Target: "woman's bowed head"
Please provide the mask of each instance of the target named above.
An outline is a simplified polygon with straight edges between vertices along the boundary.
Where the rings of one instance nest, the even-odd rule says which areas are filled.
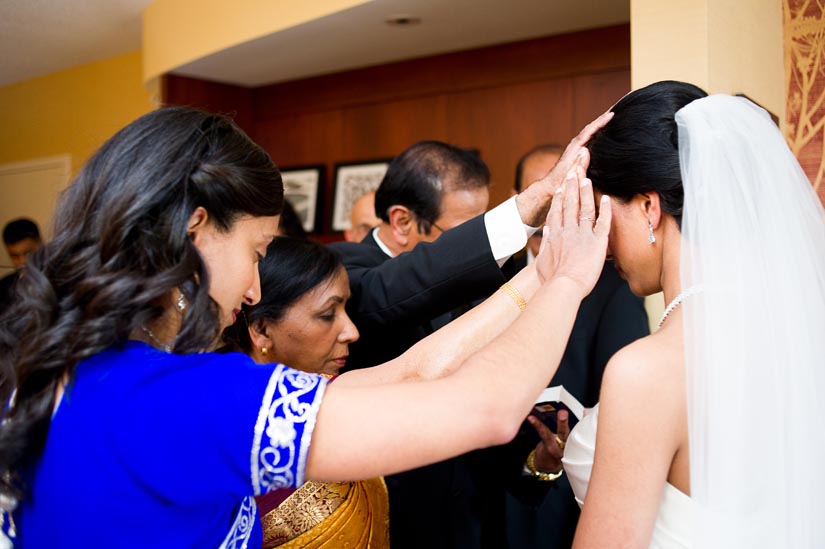
[[[577,499],[584,502],[574,547],[819,547],[825,545],[823,506],[825,443],[820,422],[825,406],[817,395],[825,390],[825,338],[813,335],[825,332],[825,216],[820,202],[781,133],[765,111],[743,98],[708,94],[691,84],[664,80],[632,92],[613,106],[614,118],[591,138],[588,174],[598,196],[609,197],[614,208],[607,252],[634,293],[645,296],[662,290],[667,305],[658,331],[615,353],[606,367],[598,408],[577,424],[567,441],[563,461]],[[764,445],[764,433],[779,435],[782,444]],[[780,413],[765,413],[765,401],[780,403]],[[766,470],[772,471],[770,483],[754,483]]]
[[[148,114],[118,132],[101,147],[62,195],[55,215],[54,238],[39,249],[21,282],[20,299],[5,317],[0,334],[0,362],[4,376],[4,398],[13,387],[17,395],[0,435],[0,462],[6,472],[16,471],[26,455],[36,453],[43,447],[59,388],[67,382],[78,362],[132,338],[166,346],[178,353],[192,353],[211,348],[222,329],[230,324],[243,303],[254,303],[260,298],[257,263],[276,231],[283,201],[282,178],[267,153],[258,147],[227,118],[185,108],[167,108]],[[8,491],[20,486],[17,474],[3,474],[2,482]],[[184,295],[182,311],[175,305]]]

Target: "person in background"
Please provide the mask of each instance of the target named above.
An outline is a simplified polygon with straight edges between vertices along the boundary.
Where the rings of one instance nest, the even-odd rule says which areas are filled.
[[[554,200],[545,224],[545,245],[536,262],[477,307],[388,364],[342,374],[330,385],[325,377],[276,364],[255,364],[246,354],[209,352],[246,304],[260,301],[258,263],[277,232],[283,197],[280,173],[267,154],[226,117],[178,107],[151,111],[115,134],[94,154],[62,196],[55,217],[55,237],[30,258],[18,282],[17,298],[0,323],[0,398],[4,403],[0,428],[0,540],[6,547],[143,546],[261,547],[262,539],[254,497],[280,488],[301,486],[305,480],[325,481],[367,479],[417,467],[511,439],[541,390],[555,373],[579,305],[595,283],[604,259],[612,206],[604,199],[596,211],[592,189],[581,176],[587,163],[583,143],[611,117],[608,113],[590,124],[570,146],[571,163],[562,200]],[[541,338],[527,328],[550,324],[557,328]]]
[[[245,304],[235,323],[224,331],[225,350],[245,353],[261,364],[282,363],[301,371],[320,374],[334,379],[347,360],[349,344],[358,339],[358,331],[347,315],[345,305],[349,297],[349,281],[339,255],[327,247],[309,240],[278,236],[267,248],[266,256],[259,264],[261,299],[256,305]],[[337,483],[308,482],[296,490],[283,488],[259,497],[257,501],[262,524],[264,547],[336,548],[343,546],[359,549],[389,547],[389,517],[387,489],[381,477],[369,480]]]
[[[346,241],[353,242],[361,242],[373,229],[379,225],[381,220],[376,216],[375,209],[375,192],[371,191],[362,195],[353,202],[350,213],[350,228],[344,230],[344,236]]]
[[[0,280],[0,314],[9,306],[13,298],[15,285],[19,277],[20,271],[25,264],[26,258],[41,245],[41,236],[37,225],[33,220],[26,218],[19,218],[7,223],[3,230],[3,241],[15,271]]]
[[[458,267],[452,274],[458,278],[463,266],[452,260],[440,261],[438,268],[414,251],[419,243],[437,241],[442,233],[483,214],[488,207],[490,175],[488,168],[475,152],[437,141],[423,141],[410,146],[393,160],[376,192],[376,209],[381,217],[379,225],[358,244],[338,245],[349,273],[354,297],[350,309],[363,336],[362,341],[354,345],[350,367],[368,367],[399,356],[414,344],[469,309],[472,301],[457,302],[454,296],[435,306],[443,308],[435,313],[425,299],[417,309],[407,306],[405,315],[398,315],[391,323],[382,317],[379,322],[371,322],[359,309],[363,303],[386,296],[380,279],[376,282],[369,280],[374,268],[392,261],[397,256],[416,265],[406,272],[399,272],[395,284],[414,288],[421,276],[432,278],[435,270]],[[433,546],[463,546],[465,536],[453,509],[465,506],[454,501],[453,492],[456,464],[453,459],[387,477],[390,501],[390,528],[394,546],[398,548],[419,547],[428,542]],[[490,260],[483,276],[495,281],[490,293],[503,281],[497,264]],[[477,248],[480,256],[488,245],[483,241],[475,246],[464,244],[467,249]],[[442,311],[449,302],[455,305],[452,310]],[[477,292],[480,285],[463,291]],[[428,525],[426,531],[419,527],[425,520]],[[420,275],[419,271],[431,271]],[[454,247],[450,253],[457,254]]]
[[[360,341],[353,346],[347,369],[373,366],[397,357],[436,328],[430,323],[435,318],[476,299],[486,297],[505,281],[495,260],[490,257],[490,245],[486,238],[475,238],[485,231],[482,217],[489,201],[489,169],[475,152],[437,141],[422,141],[411,146],[393,159],[375,195],[375,209],[382,221],[360,243],[338,242],[330,245],[341,254],[350,279],[352,294],[347,310],[362,334]],[[441,234],[473,218],[477,218],[475,226],[465,228],[459,238],[440,240]],[[443,279],[464,279],[464,284],[450,283],[450,291],[439,281]],[[523,247],[524,229],[519,222],[517,228]],[[416,246],[433,241],[433,246]]]
[[[523,155],[517,163],[514,185],[510,196],[515,196],[529,187],[532,183],[540,181],[549,173],[559,160],[564,151],[562,146],[555,144],[543,144],[535,147]],[[529,238],[524,253],[515,254],[512,260],[514,265],[506,267],[518,270],[528,263],[532,263],[538,252],[541,241],[541,233],[536,233]]]

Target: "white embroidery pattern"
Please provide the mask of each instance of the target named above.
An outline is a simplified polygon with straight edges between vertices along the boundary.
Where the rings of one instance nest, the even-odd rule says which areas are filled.
[[[327,380],[317,375],[297,371],[279,364],[273,373],[265,392],[255,429],[251,457],[251,477],[254,494],[258,495],[278,488],[300,486],[303,482],[304,471],[309,443],[315,425],[315,421]]]
[[[14,545],[14,541],[16,538],[11,519],[9,513],[5,511],[0,511],[0,549],[13,549]]]
[[[286,486],[298,486],[303,483],[303,475],[308,447],[327,380],[319,376],[296,371],[278,363],[266,388],[255,426],[251,457],[251,479],[255,495]],[[247,497],[242,502],[229,533],[221,545],[220,549],[246,549],[256,520],[257,507],[253,497]],[[301,441],[300,447],[296,449],[296,441]]]
[[[246,549],[252,532],[257,512],[257,506],[253,497],[245,497],[242,502],[229,533],[218,549]]]

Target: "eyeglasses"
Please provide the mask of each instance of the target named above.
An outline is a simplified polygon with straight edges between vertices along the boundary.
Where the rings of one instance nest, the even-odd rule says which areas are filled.
[[[433,221],[429,224],[433,227],[434,227],[440,231],[441,233],[446,232],[445,230]]]

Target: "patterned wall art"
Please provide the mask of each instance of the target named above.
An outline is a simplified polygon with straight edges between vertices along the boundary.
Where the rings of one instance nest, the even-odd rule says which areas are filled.
[[[786,96],[786,123],[785,132],[788,143],[811,181],[821,200],[825,203],[825,153],[825,56],[825,0],[783,0],[783,13]]]

